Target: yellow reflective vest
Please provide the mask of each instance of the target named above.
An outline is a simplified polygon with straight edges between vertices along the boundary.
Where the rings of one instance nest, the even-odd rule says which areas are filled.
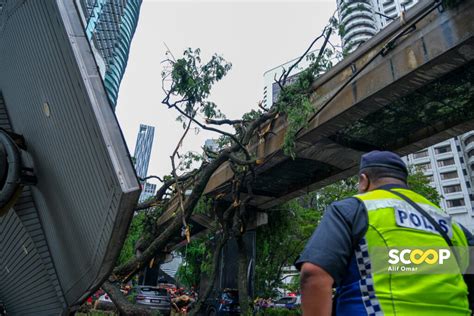
[[[455,223],[438,207],[422,196],[409,189],[392,189],[400,192],[419,205],[434,218],[450,238],[457,253],[458,260],[443,238],[424,216],[400,197],[386,190],[377,190],[354,196],[365,204],[368,215],[368,230],[355,248],[355,252],[348,269],[348,275],[337,290],[336,311],[338,315],[470,315],[467,296],[467,288],[461,272],[468,267],[468,242],[462,229]]]

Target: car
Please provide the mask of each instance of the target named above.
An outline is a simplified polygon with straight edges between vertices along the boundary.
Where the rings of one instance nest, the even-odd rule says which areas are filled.
[[[209,298],[205,301],[205,310],[207,316],[240,315],[240,311],[238,291],[233,289],[225,289],[221,291],[214,291]]]
[[[297,295],[299,296],[289,296],[283,297],[277,300],[273,305],[274,308],[282,308],[293,309],[298,308],[301,304],[301,296]]]
[[[160,314],[165,316],[170,315],[171,311],[171,301],[169,293],[166,289],[152,286],[138,286],[133,289],[134,298],[134,302],[138,305],[145,307],[149,309],[158,310]]]
[[[108,295],[109,294],[103,294],[95,301],[94,305],[94,309],[99,310],[111,311],[115,310],[115,306],[114,304]]]

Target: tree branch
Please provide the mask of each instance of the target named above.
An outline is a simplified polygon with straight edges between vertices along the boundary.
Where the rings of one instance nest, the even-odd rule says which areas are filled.
[[[229,157],[231,161],[239,165],[244,165],[242,166],[248,165],[252,165],[256,164],[257,160],[256,159],[250,160],[244,160],[239,158],[233,154],[232,153]]]
[[[206,124],[219,125],[237,125],[245,123],[249,121],[241,120],[235,120],[225,119],[217,120],[206,118]]]
[[[140,270],[160,251],[167,245],[171,237],[176,236],[180,231],[182,226],[182,222],[180,218],[174,217],[161,234],[154,239],[143,253],[138,258],[136,256],[127,262],[120,266],[115,268],[109,280],[109,281],[114,282],[118,280],[125,281],[129,279]],[[224,149],[219,156],[204,167],[203,167],[190,195],[187,198],[184,204],[185,216],[187,220],[190,217],[204,190],[211,176],[223,162],[227,161],[229,154],[239,148],[235,145],[230,148]]]
[[[172,167],[172,172],[175,182],[177,192],[179,200],[179,203],[182,214],[182,218],[183,226],[187,229],[188,229],[185,217],[184,203],[183,198],[183,193],[184,193],[179,181],[178,182],[178,177],[176,173],[175,158],[182,143],[187,134],[188,133],[192,123],[192,119],[190,119],[188,124],[186,128],[170,158],[171,159]],[[189,239],[187,235],[187,237],[189,243]]]
[[[322,34],[315,38],[311,43],[303,54],[298,58],[296,62],[293,63],[287,71],[284,70],[278,81],[281,83],[281,86],[285,86],[288,77],[291,72],[303,59],[309,52],[316,42],[320,39],[325,36],[325,34],[327,27],[323,30]]]
[[[193,117],[189,115],[175,104],[176,103],[172,104],[168,103],[165,103],[170,107],[175,108],[179,113],[186,117],[190,119],[196,124],[200,127],[205,130],[212,131],[228,137],[232,139],[235,143],[239,145],[244,152],[250,157],[247,150],[235,136],[235,135],[226,132],[218,129],[216,128],[210,127],[203,124],[197,120]]]
[[[173,178],[171,179],[165,180],[163,184],[160,188],[156,193],[154,197],[144,202],[138,204],[135,208],[135,210],[141,210],[156,206],[163,202],[163,197],[166,193],[173,183],[175,183],[175,179]],[[200,170],[201,169],[196,169],[182,176],[178,177],[178,181],[181,182],[185,182],[190,179],[196,176]]]
[[[161,182],[164,182],[161,177],[154,175],[150,175],[152,176],[148,176],[144,178],[139,178],[140,181],[145,181],[151,179],[156,179]]]

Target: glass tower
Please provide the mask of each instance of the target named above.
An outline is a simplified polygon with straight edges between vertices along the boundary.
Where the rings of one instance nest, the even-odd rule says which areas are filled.
[[[141,123],[139,130],[136,143],[134,157],[134,166],[142,188],[142,192],[139,199],[139,202],[142,202],[155,195],[156,185],[140,180],[147,176],[149,163],[150,159],[154,136],[154,127],[142,124]]]
[[[142,124],[140,124],[139,132],[138,132],[136,145],[134,155],[135,162],[134,162],[137,175],[140,178],[145,178],[147,175],[149,163],[154,136],[154,127]]]
[[[79,4],[83,17],[86,35],[90,41],[106,90],[108,97],[113,108],[115,108],[118,96],[119,87],[127,65],[128,57],[131,43],[138,21],[139,13],[142,0],[76,0]]]

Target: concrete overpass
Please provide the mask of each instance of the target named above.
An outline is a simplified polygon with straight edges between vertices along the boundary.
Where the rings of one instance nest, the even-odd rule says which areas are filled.
[[[474,129],[474,90],[471,83],[474,77],[474,0],[464,0],[455,8],[445,8],[440,1],[423,1],[406,13],[403,21],[397,20],[313,83],[312,102],[316,112],[307,125],[298,135],[295,160],[287,156],[281,150],[287,126],[286,117],[279,117],[272,125],[271,132],[261,139],[254,139],[248,150],[265,163],[256,167],[257,179],[253,184],[254,198],[251,203],[255,208],[264,210],[339,180],[355,174],[361,154],[373,149],[386,149],[405,155],[465,132]],[[228,193],[233,172],[227,163],[215,172],[204,192],[209,196]],[[178,209],[174,201],[158,220],[164,226]],[[198,222],[202,225],[204,220],[199,217]]]

